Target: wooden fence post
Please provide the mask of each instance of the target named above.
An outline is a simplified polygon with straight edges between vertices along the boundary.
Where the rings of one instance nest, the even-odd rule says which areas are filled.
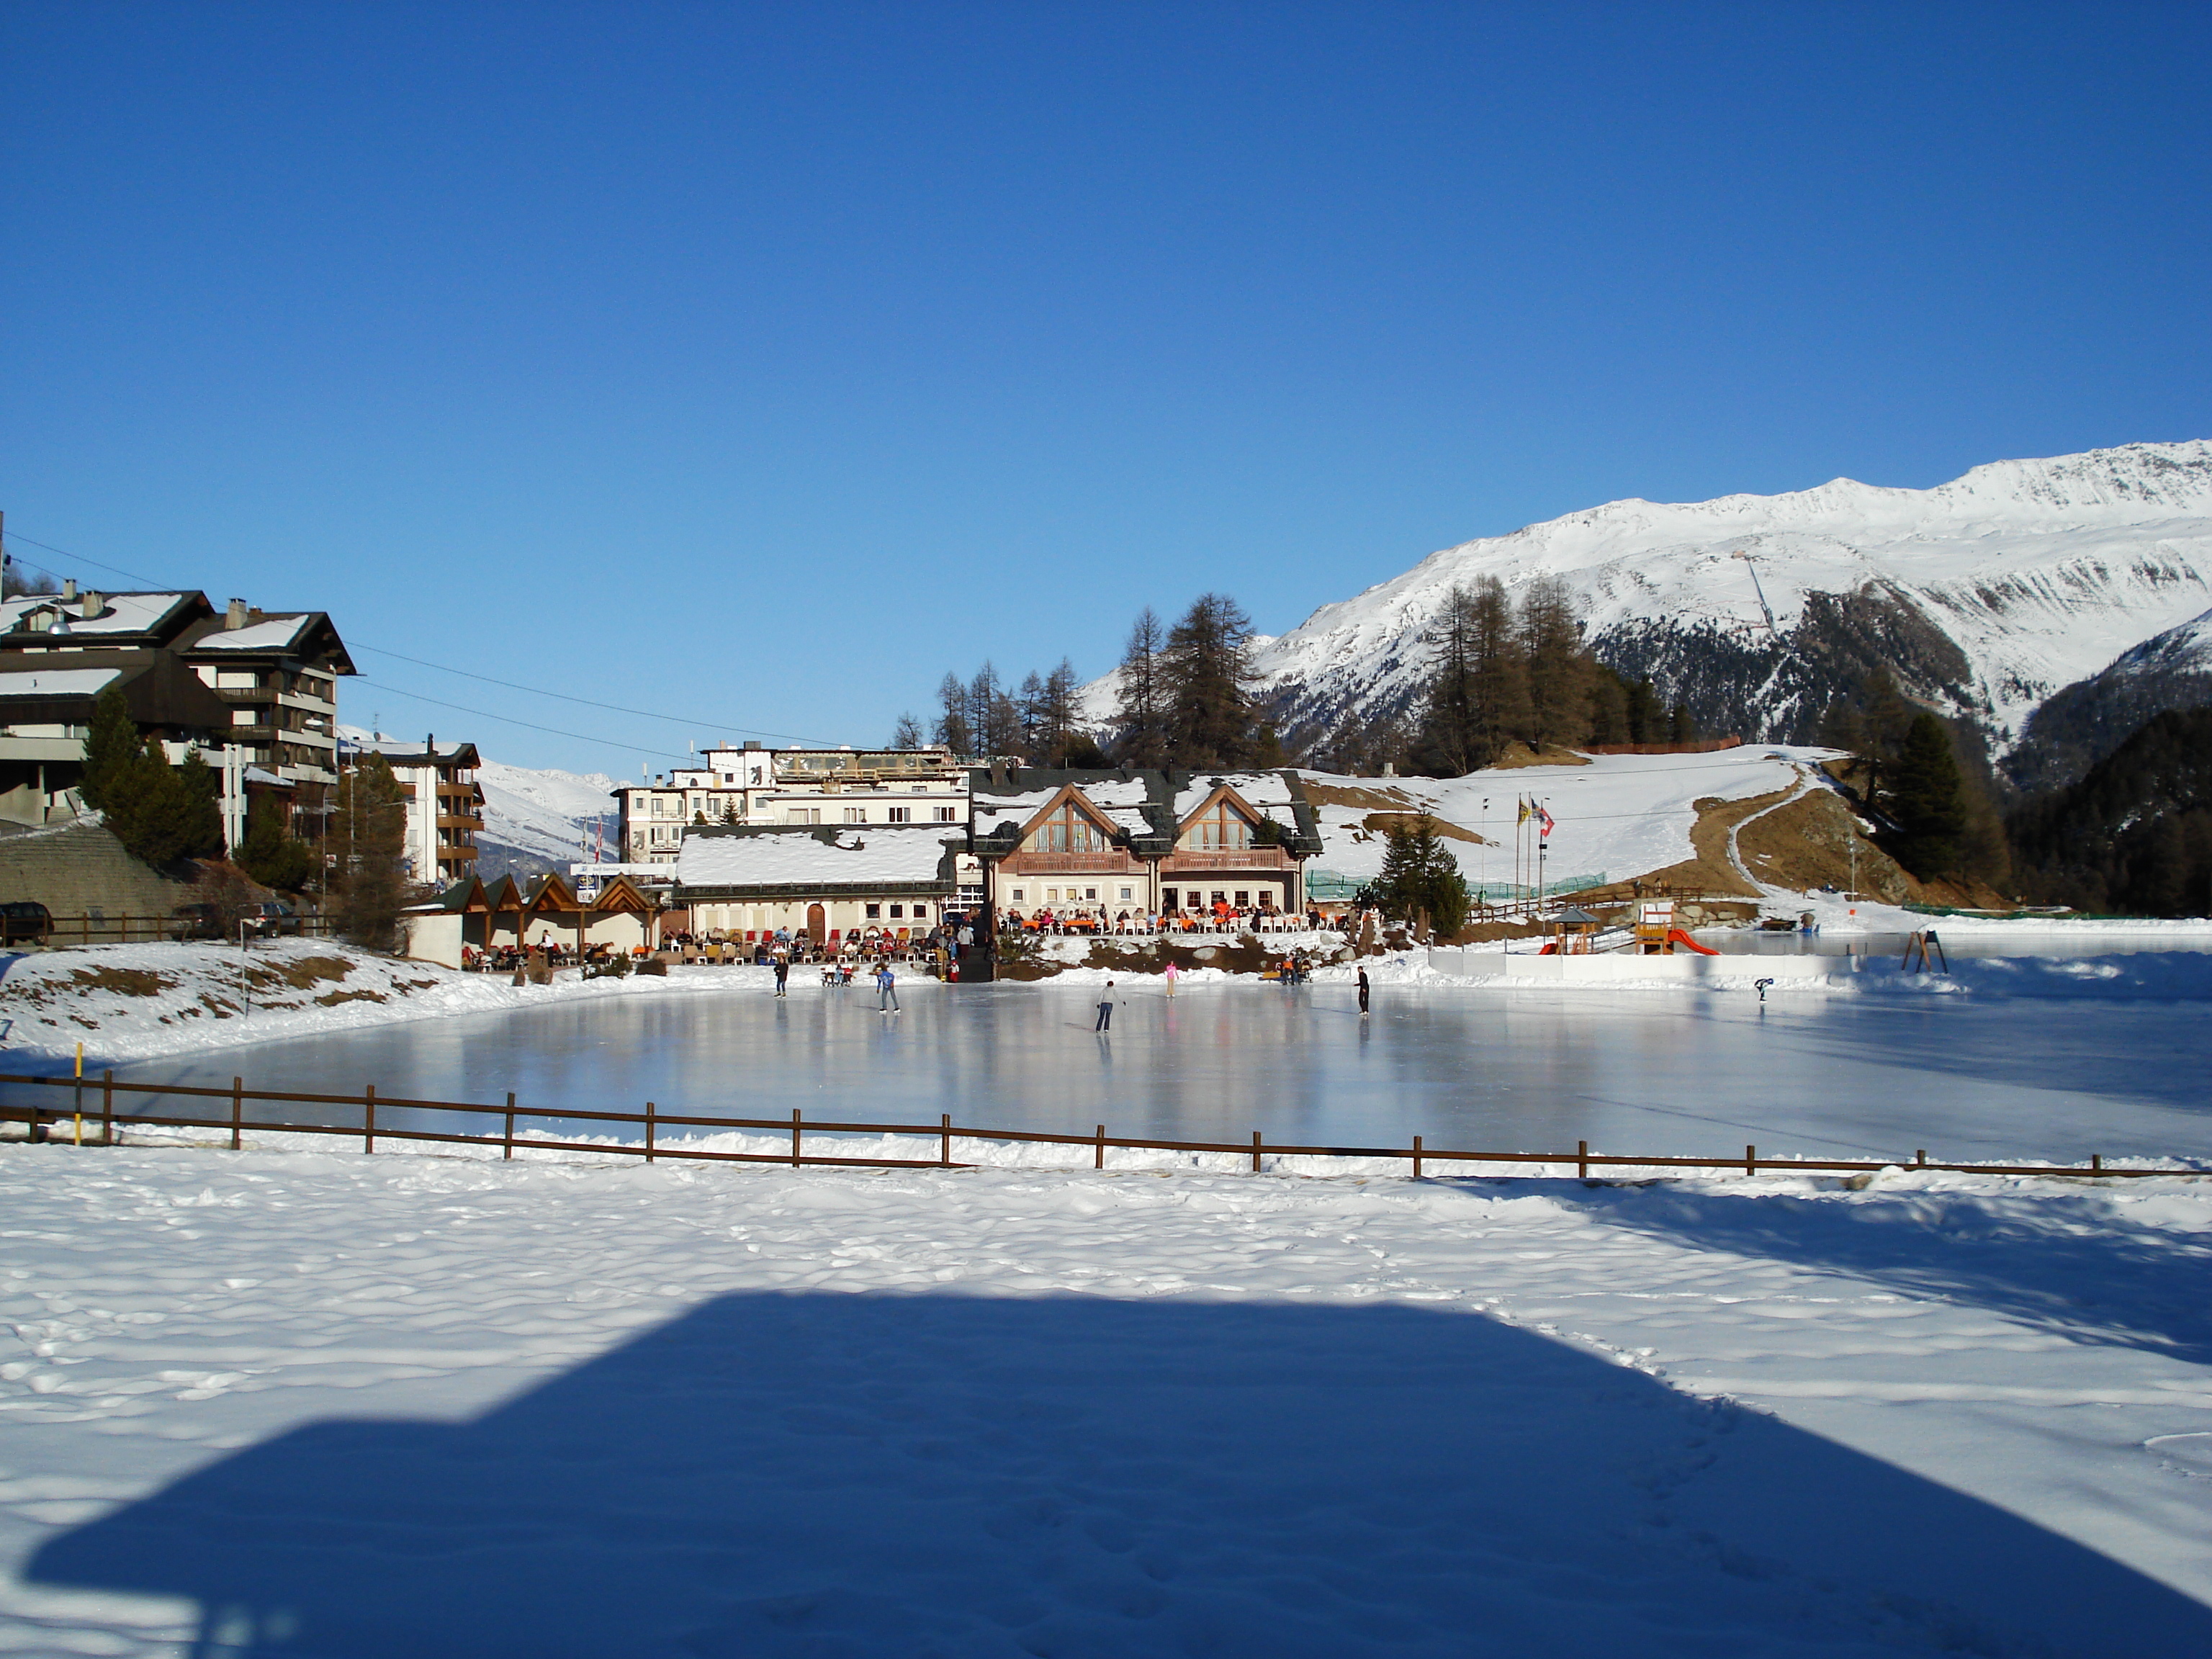
[[[507,1091],[506,1103],[503,1158],[511,1161],[514,1151],[515,1107],[515,1095],[514,1091]]]
[[[1757,1172],[1756,1146],[1753,1145],[1747,1145],[1745,1158],[1745,1166],[1747,1176],[1755,1176]]]
[[[1578,1178],[1587,1180],[1589,1176],[1589,1145],[1586,1139],[1578,1140]]]
[[[373,1153],[374,1133],[375,1087],[372,1085],[365,1087],[364,1154]]]
[[[649,1099],[646,1105],[645,1117],[646,1134],[646,1160],[648,1164],[656,1160],[655,1138],[656,1124],[654,1103]]]
[[[792,1140],[791,1160],[793,1168],[800,1167],[801,1160],[801,1111],[798,1109],[794,1109],[792,1115]]]
[[[110,1069],[104,1073],[102,1093],[102,1145],[111,1146],[114,1146],[113,1117],[113,1072]]]
[[[1102,1122],[1097,1127],[1094,1169],[1103,1170],[1106,1149],[1105,1141],[1105,1127]]]
[[[232,1096],[231,1128],[231,1150],[240,1150],[241,1144],[242,1101],[242,1079],[234,1075]]]
[[[940,1167],[950,1167],[951,1117],[949,1113],[941,1114],[940,1128]]]
[[[2091,1168],[2093,1172],[2101,1173],[2102,1168],[2101,1154],[2093,1154],[2091,1161]]]
[[[1261,1171],[1261,1132],[1255,1129],[1252,1139],[1253,1146],[1251,1158],[1251,1170],[1255,1174]]]
[[[1423,1137],[1417,1135],[1413,1137],[1413,1176],[1415,1180],[1422,1179],[1423,1165]]]

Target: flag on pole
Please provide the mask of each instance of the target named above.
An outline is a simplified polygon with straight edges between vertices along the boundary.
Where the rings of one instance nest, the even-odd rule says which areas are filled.
[[[1540,838],[1547,837],[1555,826],[1554,821],[1547,810],[1539,805],[1535,810],[1540,822]]]
[[[1531,816],[1531,805],[1528,798],[1516,796],[1517,812],[1516,828],[1525,823]]]

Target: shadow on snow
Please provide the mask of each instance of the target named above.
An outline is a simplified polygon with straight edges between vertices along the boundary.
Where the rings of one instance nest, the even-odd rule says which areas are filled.
[[[2077,1544],[1975,1500],[1753,1413],[1692,1400],[1606,1358],[1465,1312],[1275,1304],[752,1294],[723,1297],[470,1421],[326,1420],[234,1455],[45,1547],[31,1568],[40,1583],[185,1595],[204,1608],[197,1654],[624,1656],[1046,1655],[1680,1654],[1928,1650],[2132,1655],[2212,1651],[2212,1612]]]

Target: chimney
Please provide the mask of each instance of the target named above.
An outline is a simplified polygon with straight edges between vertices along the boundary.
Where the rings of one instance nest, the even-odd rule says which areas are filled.
[[[87,590],[82,598],[82,616],[88,619],[95,618],[100,614],[104,607],[102,598],[96,591]]]
[[[242,599],[233,597],[228,602],[223,625],[224,631],[236,631],[246,627],[246,604]]]
[[[64,580],[61,597],[64,603],[76,601],[77,596],[77,584],[74,578]]]

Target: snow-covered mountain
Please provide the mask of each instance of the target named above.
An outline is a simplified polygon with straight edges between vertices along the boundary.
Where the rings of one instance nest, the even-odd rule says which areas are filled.
[[[2212,441],[2134,445],[2055,459],[1994,462],[1931,489],[1889,489],[1841,479],[1802,492],[1673,505],[1628,499],[1435,553],[1403,574],[1317,611],[1297,629],[1258,645],[1254,656],[1285,735],[1309,738],[1343,720],[1401,709],[1419,690],[1432,656],[1427,634],[1450,587],[1494,574],[1515,591],[1540,576],[1557,577],[1569,587],[1598,655],[1631,677],[1650,674],[1668,702],[1686,701],[1706,727],[1774,739],[1810,739],[1831,696],[1879,660],[1898,671],[1917,693],[1981,722],[2002,747],[2042,700],[2212,606]],[[1103,714],[1111,685],[1091,687],[1085,707]]]
[[[2212,611],[2207,611],[2133,647],[2097,673],[2062,689],[2035,710],[2027,722],[2021,743],[2005,760],[2004,770],[2024,790],[2058,787],[2075,781],[2158,712],[2212,705]]]
[[[610,796],[616,781],[604,774],[577,774],[555,769],[526,769],[485,759],[478,775],[485,799],[485,826],[478,836],[481,872],[489,875],[563,867],[580,858],[587,858],[593,819],[605,819],[605,856],[618,856],[615,844],[617,803]]]

